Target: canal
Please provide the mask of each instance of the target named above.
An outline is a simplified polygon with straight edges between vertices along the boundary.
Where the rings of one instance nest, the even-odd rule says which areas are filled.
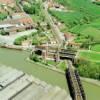
[[[23,51],[19,51],[7,49],[0,48],[0,64],[6,65],[12,67],[16,68],[17,69],[21,70],[38,78],[41,80],[45,81],[50,84],[57,86],[57,85],[61,87],[62,88],[66,89],[68,91],[67,83],[66,82],[65,75],[61,74],[45,68],[42,66],[38,65],[34,63],[29,62],[26,60],[29,55],[29,52]],[[83,84],[85,91],[87,95],[87,100],[100,100],[100,87],[86,82],[83,82]]]
[[[0,64],[2,64],[16,68],[21,70],[38,78],[41,80],[47,81],[46,82],[51,84],[53,85],[57,85],[63,88],[67,88],[65,76],[62,74],[56,72],[49,69],[47,69],[40,65],[38,65],[34,63],[32,63],[26,60],[27,58],[28,56],[29,58],[29,52],[23,51],[12,50],[8,49],[0,48]]]

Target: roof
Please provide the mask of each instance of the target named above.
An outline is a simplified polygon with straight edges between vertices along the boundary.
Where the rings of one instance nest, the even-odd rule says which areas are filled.
[[[0,3],[5,4],[10,4],[15,2],[15,0],[0,0]]]
[[[13,19],[16,19],[24,17],[31,17],[29,15],[23,12],[19,12],[21,13],[13,13],[12,16]]]
[[[18,25],[23,24],[25,24],[23,25],[28,24],[33,24],[33,21],[30,16],[22,16],[24,17],[19,17],[12,19],[7,19],[3,21],[0,22],[0,24],[20,24]]]

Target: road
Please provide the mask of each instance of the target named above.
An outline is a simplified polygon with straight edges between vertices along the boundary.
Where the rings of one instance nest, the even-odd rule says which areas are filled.
[[[41,8],[47,22],[47,24],[48,22],[51,27],[52,31],[54,34],[53,34],[58,43],[58,45],[61,45],[64,39],[64,37],[62,33],[61,33],[59,29],[54,23],[52,19],[50,14],[48,12],[48,8],[47,4],[43,3],[42,0],[39,0],[40,4],[41,4]]]
[[[21,32],[19,32],[18,33],[8,36],[4,36],[0,35],[0,43],[2,44],[13,45],[13,43],[15,39],[24,35],[29,35],[33,32],[37,32],[37,30],[35,29],[30,30]]]

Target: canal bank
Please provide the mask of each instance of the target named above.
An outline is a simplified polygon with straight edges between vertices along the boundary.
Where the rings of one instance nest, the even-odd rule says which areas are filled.
[[[25,51],[9,50],[11,49],[0,48],[0,64],[3,64],[9,66],[14,67],[23,71],[36,77],[40,79],[41,80],[46,81],[48,83],[56,86],[57,85],[61,87],[62,88],[66,89],[68,91],[66,82],[65,75],[59,73],[51,70],[49,69],[44,68],[42,65],[38,65],[34,63],[29,62],[25,59],[29,56],[29,53]],[[83,82],[83,85],[88,99],[86,100],[99,100],[100,96],[99,94],[100,92],[100,87],[93,84],[91,84],[87,82]]]

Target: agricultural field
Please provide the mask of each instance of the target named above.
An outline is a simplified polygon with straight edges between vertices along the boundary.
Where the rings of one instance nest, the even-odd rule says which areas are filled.
[[[76,34],[83,33],[82,35],[85,33],[83,32],[87,32],[85,34],[89,33],[88,34],[88,35],[93,36],[93,34],[97,33],[95,34],[97,35],[99,34],[100,24],[100,7],[94,4],[89,0],[55,0],[59,3],[72,10],[73,12],[54,11],[50,11],[51,14],[60,21],[66,25],[69,29],[68,31],[69,31]],[[92,35],[91,33],[92,31]]]
[[[85,28],[91,27],[97,29],[95,30],[100,30],[100,18],[97,19],[93,21],[88,24],[81,25],[77,25],[69,30],[73,33],[81,33],[81,31],[85,30]]]
[[[71,9],[76,10],[80,12],[80,11],[86,15],[90,15],[91,16],[92,14],[93,18],[95,16],[100,16],[99,13],[100,15],[100,7],[92,3],[91,0],[56,0],[57,2],[65,6],[70,8]]]
[[[50,13],[63,23],[70,28],[71,28],[80,23],[82,21],[80,20],[84,18],[84,17],[81,13],[77,12],[66,12],[68,13],[61,11],[63,12],[59,11],[55,11],[51,10]],[[83,21],[82,23],[84,23]],[[85,21],[85,20],[84,19],[84,21]]]
[[[87,36],[94,37],[92,38],[96,41],[99,41],[100,39],[100,30],[96,29],[97,28],[83,26],[82,27],[80,26],[81,27],[77,26],[75,27],[70,31],[73,32],[76,34],[79,34],[86,37]]]
[[[79,53],[79,57],[90,61],[96,62],[100,62],[100,53],[91,51],[82,51]]]
[[[91,50],[93,51],[100,52],[100,44],[96,44],[96,45],[91,46]]]

